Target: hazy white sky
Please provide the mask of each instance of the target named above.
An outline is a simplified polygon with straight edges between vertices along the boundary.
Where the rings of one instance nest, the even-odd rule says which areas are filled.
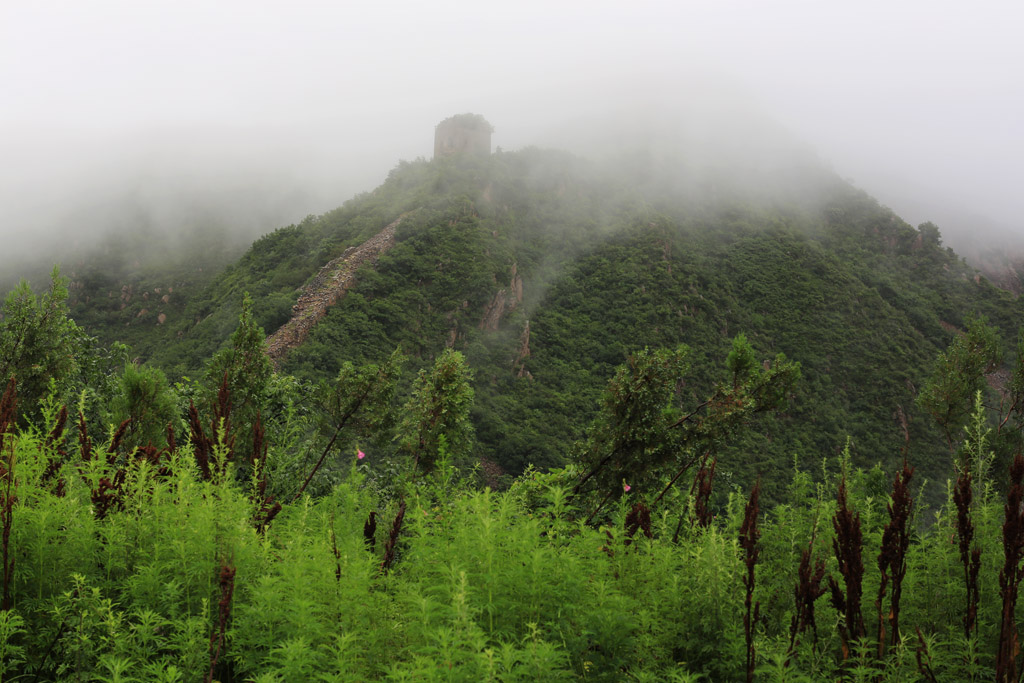
[[[1024,171],[1024,5],[1018,1],[764,0],[651,1],[341,2],[237,0],[37,0],[0,2],[0,236],[11,246],[17,234],[38,233],[67,221],[68,211],[87,224],[89,215],[74,208],[128,192],[178,198],[200,188],[274,187],[295,217],[336,206],[354,193],[373,188],[398,160],[431,155],[433,125],[451,113],[482,112],[497,128],[493,143],[511,149],[536,142],[551,144],[550,132],[598,111],[615,109],[632,96],[663,92],[682,102],[719,90],[733,107],[759,109],[811,145],[840,172],[916,221],[941,217],[945,208],[986,215],[1011,228],[1024,231]]]

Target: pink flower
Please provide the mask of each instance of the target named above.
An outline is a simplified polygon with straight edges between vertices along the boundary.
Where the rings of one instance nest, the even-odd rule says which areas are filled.
[[[357,448],[357,459],[361,460],[366,457],[364,452]]]
[[[629,484],[624,483],[623,486],[623,491],[625,492],[629,492],[631,488]]]

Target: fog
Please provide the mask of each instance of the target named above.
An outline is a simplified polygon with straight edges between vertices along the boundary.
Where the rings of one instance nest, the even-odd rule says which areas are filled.
[[[493,144],[509,150],[536,143],[595,156],[638,141],[657,147],[667,135],[675,142],[754,157],[779,151],[818,158],[913,222],[934,221],[954,246],[960,236],[1019,237],[1024,210],[1020,163],[1024,155],[1024,90],[1020,75],[1024,46],[1017,35],[1024,10],[1014,3],[875,2],[601,2],[387,3],[128,1],[38,2],[0,5],[0,275],[9,275],[39,254],[75,253],[107,233],[141,225],[169,238],[205,223],[234,232],[240,242],[339,205],[354,194],[374,188],[399,160],[431,156],[434,124],[453,113],[480,112],[496,127]]]

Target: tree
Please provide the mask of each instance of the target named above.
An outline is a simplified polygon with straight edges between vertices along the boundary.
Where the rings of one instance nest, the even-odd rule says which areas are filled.
[[[937,247],[941,247],[942,243],[940,230],[936,225],[930,222],[924,222],[917,227],[924,243]]]
[[[605,502],[624,490],[624,482],[632,489],[642,490],[657,483],[660,487],[667,476],[675,472],[668,482],[669,487],[701,456],[715,451],[756,413],[782,409],[800,376],[800,366],[779,353],[773,362],[756,363],[756,353],[741,333],[733,342],[725,363],[731,375],[729,383],[719,384],[709,398],[695,407],[683,408],[678,390],[689,368],[687,346],[653,351],[646,348],[630,356],[626,364],[619,367],[605,392],[600,413],[576,456],[585,469],[574,493],[597,492]]]
[[[457,463],[467,461],[473,445],[474,431],[469,416],[475,394],[470,385],[472,374],[460,352],[447,349],[436,359],[433,368],[421,370],[414,384],[411,398],[404,407],[405,415],[401,425],[400,449],[412,456],[416,467],[426,473],[433,470],[443,441],[451,460]]]
[[[94,341],[68,317],[66,302],[68,294],[67,283],[56,266],[52,271],[50,288],[38,298],[24,280],[6,296],[0,317],[0,377],[5,381],[12,376],[17,378],[21,418],[25,419],[35,413],[40,399],[49,392],[52,384],[58,395],[66,401],[82,383],[83,377],[89,377],[99,371]]]
[[[678,451],[679,433],[670,428],[681,416],[676,390],[680,380],[689,369],[689,348],[681,344],[676,349],[642,350],[631,355],[625,364],[618,367],[603,395],[600,415],[595,421],[578,457],[591,473],[577,486],[577,490],[590,479],[595,487],[604,491],[611,491],[624,480],[628,480],[631,486],[642,485],[667,462],[674,462]]]
[[[406,358],[397,348],[383,364],[368,364],[358,367],[347,361],[342,366],[334,382],[320,383],[320,394],[326,397],[324,408],[328,414],[329,428],[332,434],[319,459],[305,478],[295,497],[303,494],[337,442],[349,447],[353,439],[362,438],[372,441],[381,441],[393,426],[394,420],[393,402],[396,385]]]
[[[111,421],[115,424],[120,424],[126,419],[131,418],[122,442],[129,451],[135,447],[162,443],[165,438],[167,425],[174,424],[178,418],[177,399],[163,372],[157,368],[144,365],[127,364],[118,381],[117,390],[111,403]]]
[[[939,355],[932,373],[917,398],[918,405],[932,416],[943,431],[949,446],[953,449],[954,435],[960,433],[970,414],[975,393],[984,389],[986,375],[999,367],[1002,357],[996,332],[982,316],[968,319],[967,330],[956,336],[946,351]]]
[[[238,325],[232,336],[230,346],[217,353],[208,364],[201,393],[203,401],[212,412],[220,388],[226,377],[228,391],[230,399],[230,418],[236,438],[236,452],[248,457],[252,442],[252,431],[257,415],[264,411],[273,369],[269,358],[265,352],[265,334],[253,318],[251,298],[245,293]]]

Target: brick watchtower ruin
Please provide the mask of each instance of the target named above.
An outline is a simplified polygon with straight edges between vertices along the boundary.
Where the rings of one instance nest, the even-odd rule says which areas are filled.
[[[452,116],[442,121],[435,128],[434,158],[462,155],[486,157],[491,154],[491,135],[494,129],[489,122],[480,115],[468,113]]]

